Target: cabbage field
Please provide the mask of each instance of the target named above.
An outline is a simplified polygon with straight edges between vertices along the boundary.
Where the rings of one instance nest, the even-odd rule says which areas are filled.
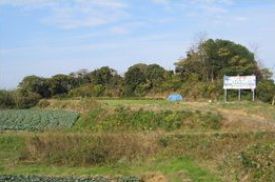
[[[3,130],[21,130],[38,131],[50,129],[71,128],[79,117],[79,113],[57,110],[0,110],[0,131]]]

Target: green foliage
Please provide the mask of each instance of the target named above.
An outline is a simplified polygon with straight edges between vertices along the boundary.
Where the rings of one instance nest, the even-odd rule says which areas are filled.
[[[272,71],[266,68],[264,68],[259,71],[261,71],[261,75],[263,80],[272,80],[273,73],[272,72]]]
[[[268,143],[262,144],[258,143],[253,145],[249,147],[245,150],[241,152],[238,158],[241,164],[242,171],[245,171],[242,173],[238,173],[240,179],[242,176],[246,176],[250,181],[261,181],[263,182],[268,181],[272,181],[275,177],[275,144],[273,143]]]
[[[74,88],[77,83],[76,83],[74,78],[70,76],[61,74],[54,76],[48,80],[49,86],[50,91],[52,95],[57,95],[61,94],[68,93],[68,91]]]
[[[26,92],[36,93],[43,97],[47,98],[48,97],[51,95],[49,88],[49,81],[48,83],[47,79],[39,77],[32,75],[33,76],[28,76],[23,79],[19,84],[19,88],[25,91]]]
[[[150,151],[154,148],[156,140],[150,135],[142,134],[138,135],[128,134],[123,135],[119,134],[113,134],[106,138],[97,136],[97,140],[102,142],[96,146],[99,148],[95,150],[100,151],[101,148],[105,147],[111,152],[105,153],[105,159],[116,156],[119,161],[113,161],[110,163],[105,163],[98,165],[88,165],[80,166],[85,152],[87,156],[93,154],[88,146],[92,146],[94,142],[90,142],[99,134],[91,134],[87,137],[78,135],[70,135],[63,136],[50,135],[46,137],[36,137],[35,142],[40,144],[36,146],[42,148],[39,157],[49,153],[49,150],[53,150],[51,156],[60,153],[59,157],[60,159],[64,155],[63,159],[67,161],[66,165],[54,165],[56,161],[41,160],[41,158],[36,158],[31,162],[33,164],[25,163],[21,156],[20,161],[12,156],[5,156],[5,159],[9,159],[7,166],[3,171],[0,170],[1,177],[7,180],[12,176],[14,180],[19,174],[22,179],[29,179],[30,175],[39,175],[41,178],[50,180],[51,179],[71,179],[72,174],[75,176],[84,176],[82,177],[76,177],[73,179],[82,179],[95,178],[93,177],[84,177],[87,176],[108,176],[108,180],[121,181],[131,181],[139,179],[142,181],[149,181],[154,179],[154,175],[161,176],[169,181],[174,181],[182,179],[191,179],[195,181],[220,181],[209,170],[198,165],[196,161],[189,157],[179,157],[181,156],[166,157],[158,155],[154,155],[154,159],[151,159],[152,152],[161,152],[161,149]],[[15,147],[19,141],[25,138],[26,142],[22,142],[22,144],[27,145],[32,151],[36,150],[33,143],[34,136],[29,137],[19,136],[12,138],[5,136],[0,139],[0,147],[5,147],[5,154],[13,154],[23,149]],[[76,148],[80,148],[78,155],[68,157],[68,153]],[[132,152],[138,160],[128,161],[128,157]],[[9,163],[11,159],[17,163],[12,168],[8,167]],[[73,160],[80,160],[73,166],[67,164]],[[45,178],[45,176],[62,176],[67,176],[65,177],[57,177]],[[1,140],[5,141],[6,144],[2,145]],[[184,172],[185,176],[178,175]],[[79,147],[78,141],[83,146]],[[135,149],[139,152],[134,153]],[[51,165],[47,164],[52,161]],[[140,177],[133,177],[137,175]]]
[[[3,90],[0,90],[0,108],[14,108],[16,104],[13,96],[12,92]]]
[[[152,111],[148,111],[141,109],[133,111],[128,108],[120,106],[115,109],[114,112],[109,113],[103,109],[97,109],[91,112],[87,115],[81,118],[80,122],[83,127],[88,126],[89,129],[100,131],[116,131],[120,130],[124,131],[131,130],[154,130],[161,129],[170,131],[179,129],[184,128],[188,128],[190,129],[195,128],[220,129],[222,117],[218,114],[208,112],[206,113],[186,111],[173,111],[169,110],[156,112]]]
[[[195,100],[203,98],[207,99],[218,100],[221,95],[223,95],[222,84],[222,82],[220,81],[209,82],[193,81],[190,81],[183,83],[180,89],[179,89],[181,94],[188,98],[191,98]]]
[[[152,64],[148,65],[144,64],[137,64],[128,68],[128,70],[125,74],[125,84],[126,86],[125,91],[125,95],[128,96],[143,96],[147,94],[148,92],[152,91],[154,92],[163,90],[161,88],[162,81],[163,82],[164,81],[170,76],[168,72],[162,67],[156,64]]]
[[[4,110],[0,111],[0,131],[3,130],[21,130],[38,131],[36,130],[42,131],[40,130],[68,128],[72,127],[78,118],[80,116],[76,113],[63,111],[56,111],[58,110],[53,111],[31,110]]]
[[[217,40],[209,39],[200,42],[191,48],[187,53],[186,57],[181,59],[176,63],[175,74],[173,70],[166,70],[158,64],[145,64],[141,63],[130,66],[122,78],[117,71],[107,66],[104,66],[90,72],[84,69],[78,71],[69,75],[59,74],[49,78],[45,78],[34,76],[28,76],[23,79],[18,88],[24,92],[30,93],[30,98],[37,94],[43,98],[54,97],[52,98],[77,97],[165,97],[172,92],[181,92],[186,98],[190,98],[195,100],[200,99],[207,99],[216,100],[220,99],[223,91],[222,84],[224,75],[232,76],[241,75],[255,75],[259,84],[259,93],[258,98],[265,102],[270,102],[274,89],[266,82],[271,80],[272,74],[270,70],[259,66],[253,52],[252,52],[244,46],[228,40],[216,39]],[[229,92],[229,99],[236,94]],[[7,105],[12,105],[8,98]],[[249,96],[245,92],[245,98]],[[24,107],[29,107],[27,103]]]
[[[257,92],[258,98],[264,102],[269,102],[270,104],[273,98],[274,96],[275,98],[275,85],[273,81],[274,80],[264,80],[260,82],[259,82],[257,86]]]
[[[207,112],[205,116],[204,114],[202,117],[203,121],[203,126],[207,128],[215,129],[219,129],[221,126],[221,120],[223,119],[221,115],[210,113],[212,112]]]
[[[132,95],[136,95],[135,92],[136,88],[140,85],[145,83],[146,79],[145,74],[144,65],[136,64],[138,65],[134,65],[128,68],[128,70],[125,74],[126,93],[126,95],[130,96]]]
[[[114,134],[104,134],[89,135],[69,134],[50,134],[31,136],[26,142],[26,146],[21,152],[20,160],[25,161],[32,160],[38,162],[40,161],[49,164],[76,166],[95,165],[115,163],[121,160],[131,161],[137,159],[151,156],[157,152],[157,144],[146,142],[147,138],[137,134],[126,134],[122,133]],[[151,138],[152,143],[155,139]]]
[[[105,66],[98,69],[97,69],[90,73],[91,81],[93,84],[98,85],[102,85],[107,86],[105,85],[116,84],[114,83],[118,80],[115,79],[119,79],[119,77],[116,70],[113,69],[108,67],[109,66]]]
[[[69,94],[67,94],[71,97],[96,97],[103,96],[103,95],[105,88],[103,85],[97,85],[87,84],[82,86],[81,86],[77,88],[70,90]]]
[[[162,67],[156,64],[152,64],[148,65],[145,71],[145,74],[147,81],[150,85],[150,89],[155,89],[159,87],[161,83],[161,82],[165,80],[165,76],[166,70]]]
[[[11,91],[6,91],[4,90],[0,91],[0,108],[6,109],[19,108],[29,108],[35,106],[39,101],[41,97],[39,94],[33,92],[25,91],[27,90],[17,89],[19,90]]]
[[[249,75],[254,74],[258,76],[261,75],[257,66],[257,62],[255,61],[254,54],[245,47],[239,44],[226,40],[217,39],[217,40],[210,39],[200,43],[196,49],[192,49],[187,52],[187,57],[179,61],[176,65],[176,70],[181,76],[183,80],[189,80],[191,75],[195,75],[200,81],[211,81],[219,79],[222,79],[224,75],[232,76],[235,75]]]
[[[26,108],[30,108],[34,106],[38,103],[41,98],[41,96],[40,95],[36,93],[18,89],[13,93],[13,97],[16,105],[16,108],[20,108],[22,109]]]

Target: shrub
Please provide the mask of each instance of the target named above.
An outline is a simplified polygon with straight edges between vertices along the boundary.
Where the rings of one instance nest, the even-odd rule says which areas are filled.
[[[271,80],[265,80],[263,81],[262,81],[258,84],[257,89],[257,94],[259,99],[264,102],[271,102],[273,98],[275,95],[275,85],[273,81]]]
[[[0,108],[14,108],[16,106],[14,98],[12,94],[13,93],[8,91],[2,90],[0,90]]]
[[[39,94],[31,92],[26,92],[22,90],[17,90],[16,93],[15,91],[13,96],[17,107],[18,108],[29,108],[34,106],[38,103],[41,98],[41,96]]]

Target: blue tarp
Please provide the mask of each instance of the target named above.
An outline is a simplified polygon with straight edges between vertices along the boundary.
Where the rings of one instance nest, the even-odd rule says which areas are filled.
[[[174,94],[170,94],[167,99],[170,101],[174,102],[183,100],[183,98],[180,94],[176,93],[172,93]]]

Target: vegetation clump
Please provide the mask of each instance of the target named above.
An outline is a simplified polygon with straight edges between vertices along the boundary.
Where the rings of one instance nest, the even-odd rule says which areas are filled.
[[[98,108],[85,115],[79,122],[75,127],[84,128],[89,128],[96,131],[125,131],[129,130],[138,131],[146,131],[162,129],[162,130],[171,131],[181,129],[213,129],[215,130],[221,127],[222,116],[217,113],[213,113],[209,112],[205,113],[199,112],[201,111],[193,112],[188,110],[174,111],[170,110],[158,111],[157,112],[153,111],[140,109],[136,110],[132,110],[122,106],[118,106],[113,112],[109,112],[103,109]]]
[[[267,181],[271,181],[275,179],[275,143],[257,143],[248,147],[240,153],[238,157],[239,165],[236,169],[240,169],[241,173],[236,170],[237,176],[240,180],[245,178],[250,181],[260,181],[264,182]]]
[[[76,134],[68,135],[57,134],[47,135],[48,134],[34,136],[26,140],[26,145],[25,149],[21,151],[21,161],[25,161],[25,160],[50,164],[67,165],[75,166],[96,165],[110,163],[112,164],[122,160],[129,161],[140,159],[154,155],[157,151],[157,144],[155,141],[155,136],[143,136],[140,134],[129,134],[119,133],[117,134],[112,134],[80,135]]]

